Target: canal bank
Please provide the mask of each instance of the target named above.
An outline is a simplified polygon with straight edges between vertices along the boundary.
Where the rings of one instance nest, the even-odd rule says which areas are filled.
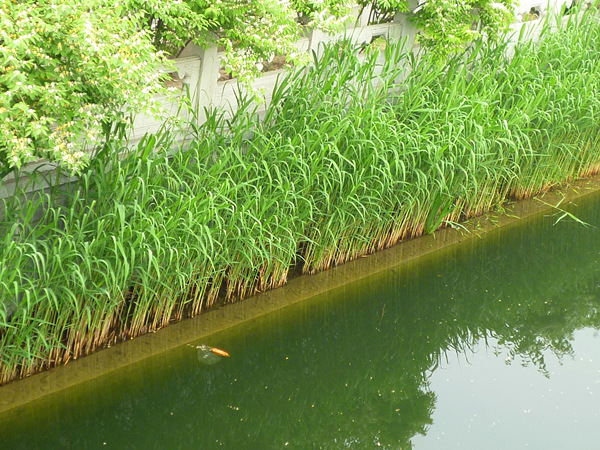
[[[347,284],[392,268],[400,268],[405,264],[416,259],[480,237],[485,234],[529,220],[542,214],[553,215],[558,219],[569,209],[569,204],[600,190],[600,177],[577,181],[567,188],[556,189],[534,199],[512,203],[506,206],[504,211],[475,218],[459,226],[446,228],[435,233],[401,243],[392,248],[315,275],[300,277],[292,280],[284,287],[208,312],[197,317],[174,324],[155,333],[151,333],[77,360],[63,366],[0,387],[0,412],[4,412],[45,396],[111,372],[250,320]]]

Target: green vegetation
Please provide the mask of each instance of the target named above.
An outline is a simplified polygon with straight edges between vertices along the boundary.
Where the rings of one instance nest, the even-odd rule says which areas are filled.
[[[434,58],[444,61],[450,56],[463,49],[465,45],[482,36],[494,41],[503,36],[509,25],[514,19],[514,9],[519,4],[519,0],[504,0],[500,1],[486,0],[465,0],[461,1],[446,0],[418,2],[422,4],[417,8],[417,12],[411,20],[423,32],[419,37],[422,44],[429,49]]]
[[[69,170],[78,173],[87,165],[90,154],[106,137],[115,124],[141,113],[160,117],[162,111],[155,94],[169,94],[161,81],[168,70],[173,68],[171,59],[190,41],[202,47],[217,45],[224,49],[223,63],[227,70],[248,86],[260,72],[261,63],[280,55],[300,64],[304,59],[294,44],[309,29],[317,28],[330,32],[340,31],[350,19],[354,0],[295,0],[290,3],[270,0],[220,0],[213,2],[197,0],[43,0],[0,0],[0,180],[23,164],[43,158],[59,163]],[[471,0],[464,2],[429,0],[419,13],[409,16],[424,28],[424,42],[439,55],[449,55],[480,34],[470,30],[472,23],[478,16],[484,34],[492,37],[507,24],[513,0]],[[389,14],[407,10],[407,0],[392,0],[373,4],[374,9]],[[360,1],[363,8],[373,3]],[[480,11],[477,17],[471,14],[475,10]]]
[[[229,0],[212,3],[194,0],[127,0],[118,2],[105,0],[63,0],[31,1],[0,0],[0,139],[0,179],[25,163],[42,158],[58,162],[71,171],[79,172],[87,163],[90,150],[96,147],[114,123],[135,114],[161,115],[156,93],[169,94],[160,81],[165,74],[164,68],[173,68],[170,59],[189,41],[202,46],[219,45],[225,48],[225,64],[236,76],[248,81],[258,73],[256,63],[277,54],[291,54],[297,51],[293,44],[302,32],[293,9],[284,3],[267,0],[252,0],[248,2]],[[331,8],[322,14],[328,29],[334,29],[344,22],[350,6],[347,0],[337,8]],[[311,19],[331,2],[308,6],[301,0],[297,6],[301,7],[313,26],[320,26],[322,21]]]
[[[508,45],[474,46],[444,68],[404,53],[400,46],[388,45],[383,55],[369,47],[361,55],[343,43],[332,46],[309,69],[292,73],[281,79],[268,112],[262,122],[247,108],[232,117],[214,112],[205,125],[193,129],[194,140],[173,152],[175,130],[148,136],[134,149],[127,149],[114,135],[75,184],[27,199],[19,195],[3,200],[5,213],[0,224],[0,359],[0,384],[57,365],[105,346],[167,325],[170,321],[197,314],[219,301],[233,301],[283,284],[295,272],[313,273],[393,245],[402,239],[433,231],[447,222],[465,219],[500,205],[508,198],[531,196],[559,183],[599,171],[597,110],[600,106],[600,23],[593,15],[584,20],[543,35],[539,45],[523,41],[508,59]],[[408,66],[413,71],[399,84]]]

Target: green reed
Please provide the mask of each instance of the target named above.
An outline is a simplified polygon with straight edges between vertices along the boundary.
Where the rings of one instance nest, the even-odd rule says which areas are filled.
[[[77,182],[28,197],[21,194],[2,200],[4,213],[0,225],[0,384],[31,374],[197,314],[220,302],[235,301],[284,284],[293,274],[318,272],[500,206],[506,199],[532,196],[560,183],[599,172],[600,26],[592,15],[543,34],[539,43],[528,42],[524,34],[518,46],[477,44],[442,68],[403,49],[402,44],[388,45],[384,52],[354,49],[347,43],[330,45],[308,68],[282,76],[265,116],[260,120],[249,103],[233,116],[213,111],[204,125],[193,127],[192,139],[185,145],[175,143],[179,130],[165,129],[130,148],[116,133]]]

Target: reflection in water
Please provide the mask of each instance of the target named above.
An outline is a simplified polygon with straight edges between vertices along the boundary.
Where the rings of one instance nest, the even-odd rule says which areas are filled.
[[[460,354],[464,365],[471,357],[501,358],[502,363],[535,367],[537,380],[553,377],[548,365],[574,356],[573,333],[582,328],[600,329],[600,228],[585,228],[575,224],[545,219],[491,234],[482,239],[357,283],[205,339],[206,343],[228,349],[232,357],[215,360],[218,364],[203,364],[197,349],[188,346],[106,376],[0,416],[0,441],[8,448],[273,448],[413,448],[428,448],[428,431],[436,432],[436,379]],[[598,198],[576,212],[586,222],[600,226]],[[473,444],[483,449],[484,436]],[[460,398],[455,406],[460,417]]]
[[[511,364],[505,364],[504,357],[494,358],[489,355],[483,341],[472,354],[449,354],[447,359],[429,378],[431,389],[435,390],[437,398],[433,417],[433,425],[429,427],[426,436],[413,437],[414,448],[444,450],[450,448],[500,450],[516,448],[551,449],[596,449],[599,434],[600,408],[594,394],[598,394],[600,342],[597,331],[589,328],[575,332],[573,341],[576,358],[565,357],[563,365],[554,358],[547,358],[547,377],[541,376],[534,366],[520,367],[518,356]]]

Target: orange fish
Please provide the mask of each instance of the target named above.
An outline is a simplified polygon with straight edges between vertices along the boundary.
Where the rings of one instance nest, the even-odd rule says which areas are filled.
[[[225,357],[230,357],[229,353],[228,353],[225,351],[214,347],[210,349],[210,351],[220,356]]]

